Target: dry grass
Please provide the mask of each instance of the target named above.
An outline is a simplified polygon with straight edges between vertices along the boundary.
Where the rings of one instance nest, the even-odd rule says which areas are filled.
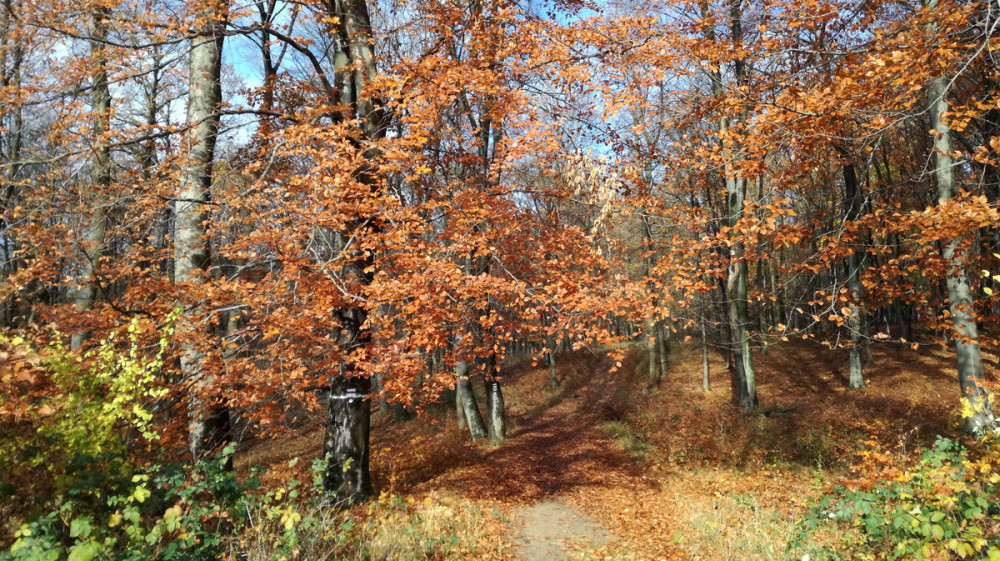
[[[233,542],[231,558],[248,561],[272,561],[283,559],[382,561],[464,559],[510,559],[512,548],[504,537],[511,534],[512,523],[497,507],[484,511],[484,506],[446,492],[428,494],[419,499],[386,494],[364,505],[348,510],[331,507],[298,507],[293,509],[300,517],[286,527],[288,507],[272,508],[258,504],[249,507],[246,515],[256,519]]]

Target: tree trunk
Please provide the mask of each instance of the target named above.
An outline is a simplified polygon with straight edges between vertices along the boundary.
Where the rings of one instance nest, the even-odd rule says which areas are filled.
[[[464,408],[463,389],[461,380],[457,380],[454,394],[455,398],[455,404],[457,416],[457,427],[459,431],[465,431],[467,424]]]
[[[711,390],[709,372],[710,374],[709,364],[708,349],[706,331],[706,326],[708,310],[703,292],[700,296],[702,307],[700,326],[701,342],[702,368],[702,389],[707,392]]]
[[[728,164],[726,171],[727,199],[731,245],[727,284],[729,318],[738,386],[734,399],[744,410],[758,407],[754,366],[748,332],[750,326],[747,297],[748,287],[748,267],[745,257],[744,243],[732,233],[744,213],[744,206],[747,189],[747,179]],[[742,37],[741,0],[732,0],[730,11],[731,28],[733,41],[739,43]],[[737,86],[744,86],[746,82],[745,62],[741,59],[734,61]],[[720,136],[724,137],[728,130],[728,119],[724,118],[720,123]],[[732,158],[736,158],[740,145],[733,145],[728,150]],[[740,111],[739,121],[746,123],[746,109]]]
[[[331,379],[323,450],[326,466],[324,474],[324,488],[337,500],[349,505],[365,500],[374,493],[371,483],[369,467],[370,441],[370,381],[365,378],[347,375],[346,368],[342,365],[340,375]]]
[[[757,408],[756,385],[749,338],[747,332],[750,326],[747,301],[748,279],[748,268],[744,258],[745,252],[744,243],[732,232],[744,213],[744,205],[747,189],[747,181],[732,163],[739,158],[740,144],[725,141],[731,129],[729,116],[724,115],[719,119],[718,130],[721,147],[727,158],[724,171],[727,196],[726,205],[731,242],[726,282],[721,291],[726,302],[729,348],[735,370],[732,377],[734,402],[745,409]],[[730,0],[730,21],[731,39],[737,47],[742,40],[741,0]],[[716,37],[714,28],[709,21],[709,2],[702,0],[700,5],[706,39],[713,43]],[[746,86],[746,67],[744,59],[734,60],[734,76],[738,87]],[[721,70],[714,70],[710,73],[713,93],[719,99],[723,93]],[[741,109],[738,117],[741,124],[746,122],[746,109]]]
[[[859,251],[856,249],[847,256],[848,275],[847,282],[849,292],[847,326],[850,334],[851,344],[849,352],[849,389],[861,388],[865,386],[862,359],[862,348],[864,336],[863,328],[866,322],[864,310],[862,303],[863,289],[860,279],[861,260]],[[853,163],[845,162],[843,169],[843,176],[845,184],[845,195],[844,199],[845,213],[845,222],[856,222],[860,216],[861,210],[861,200],[855,168]],[[841,151],[842,155],[847,156],[846,151]]]
[[[365,0],[331,0],[325,4],[328,16],[336,23],[334,62],[336,82],[345,121],[358,120],[361,135],[368,141],[376,141],[385,137],[384,113],[376,99],[362,96],[367,84],[376,77],[377,72],[369,12]],[[328,477],[325,482],[327,491],[336,501],[352,503],[363,500],[372,494],[368,460],[370,409],[367,405],[356,409],[337,406],[332,399],[327,422],[327,437],[324,443],[325,457],[340,458],[336,445],[354,439],[355,460],[350,467],[351,472]],[[339,344],[346,354],[370,346],[371,334],[365,327],[368,311],[362,307],[341,309],[342,334]],[[374,277],[371,255],[354,248],[345,267],[345,277],[356,279],[360,285],[369,285]],[[366,395],[371,382],[356,373],[354,365],[347,364],[332,383],[346,389],[361,388]],[[377,195],[379,182],[372,169],[366,167],[356,172],[358,181],[371,186],[373,195]],[[379,148],[373,144],[362,154],[369,162],[379,157]],[[370,228],[378,229],[377,223],[373,222]],[[360,218],[354,226],[360,226],[363,222]],[[332,464],[327,469],[341,469]],[[341,478],[347,478],[349,485],[344,484]]]
[[[218,125],[217,107],[221,102],[220,72],[227,4],[206,0],[198,15],[202,25],[191,40],[188,112],[186,121],[191,129],[189,135],[187,161],[182,171],[180,187],[177,198],[174,239],[175,247],[175,283],[197,285],[203,281],[198,272],[208,266],[209,254],[205,223],[208,217],[209,190],[212,183],[212,170]],[[228,408],[210,403],[209,391],[213,381],[200,370],[204,355],[194,344],[185,344],[180,362],[185,377],[191,381],[189,395],[189,449],[194,459],[202,458],[228,437]]]
[[[742,242],[734,240],[731,254],[727,286],[729,299],[728,314],[736,374],[737,386],[734,401],[744,409],[752,409],[758,406],[754,369],[750,341],[748,335],[749,321],[747,301],[748,279],[747,265],[743,258],[744,249]],[[745,193],[737,184],[746,183],[738,178],[730,183],[735,184],[730,199],[731,226],[736,224],[736,208],[742,213],[743,199],[740,192]]]
[[[152,181],[157,160],[158,141],[155,137],[161,106],[158,100],[161,90],[161,85],[167,65],[164,61],[164,57],[161,46],[153,46],[149,55],[153,65],[148,74],[148,81],[144,85],[144,117],[145,133],[151,137],[139,146],[137,156],[143,181]],[[148,262],[145,266],[158,271],[172,283],[175,279],[172,255],[169,251],[171,224],[174,213],[173,204],[162,205],[157,214],[151,246],[160,258],[156,263]]]
[[[778,266],[777,262],[779,255],[774,255],[768,261],[768,265],[769,283],[771,292],[772,304],[772,318],[771,325],[777,328],[779,323],[785,323],[787,328],[787,322],[784,317],[783,307],[781,293],[778,288],[777,283],[777,270]]]
[[[411,419],[411,414],[404,403],[400,402],[393,402],[391,405],[394,423],[398,424],[403,423]]]
[[[90,42],[91,59],[95,70],[91,92],[94,146],[93,168],[93,186],[90,195],[91,212],[90,222],[83,246],[83,255],[79,285],[74,294],[74,308],[78,315],[91,308],[98,293],[98,281],[96,277],[96,270],[102,255],[107,225],[106,206],[107,191],[111,183],[110,146],[106,135],[109,131],[111,102],[108,79],[106,49],[108,34],[107,22],[111,11],[105,7],[95,9],[92,19],[92,38]],[[71,349],[78,350],[89,336],[90,329],[82,329],[71,336]]]
[[[469,377],[470,368],[467,362],[463,360],[459,360],[456,364],[456,373],[458,377],[458,398],[461,404],[461,410],[464,415],[471,437],[473,441],[482,439],[487,437],[487,429],[482,416],[478,408]]]
[[[643,262],[647,304],[648,308],[645,315],[645,329],[644,333],[648,354],[648,375],[650,387],[656,386],[660,383],[662,374],[660,367],[658,324],[655,319],[656,287],[651,276],[654,263],[651,226],[648,213],[644,210],[642,214],[642,230],[644,250],[646,254],[643,258]],[[651,172],[647,169],[644,173],[644,179],[647,184],[652,184]]]
[[[730,371],[734,371],[733,350],[731,331],[731,326],[728,320],[728,310],[726,290],[724,282],[721,278],[718,278],[718,285],[720,300],[716,301],[714,294],[712,306],[713,310],[713,315],[718,318],[717,324],[718,328],[717,330],[719,346],[723,349],[725,364],[725,370]]]
[[[908,305],[903,303],[902,298],[895,298],[894,303],[895,312],[897,319],[897,323],[900,329],[900,337],[904,344],[907,342],[912,341],[912,325]]]
[[[967,402],[965,429],[971,435],[979,437],[996,430],[996,423],[988,390],[980,384],[984,374],[978,336],[978,329],[971,287],[965,272],[967,257],[962,238],[957,235],[952,239],[942,241],[942,256],[950,268],[946,281],[950,309],[953,321],[959,379],[963,397]],[[930,125],[936,132],[934,143],[934,175],[937,185],[938,204],[945,204],[955,195],[954,164],[951,156],[952,148],[949,126],[941,115],[949,109],[947,98],[947,78],[937,77],[931,80],[928,90]],[[929,6],[936,7],[936,0],[931,0]]]
[[[659,358],[657,336],[657,326],[651,316],[647,315],[646,322],[646,329],[644,333],[644,337],[648,353],[648,375],[650,387],[658,385],[660,381]]]
[[[21,150],[23,134],[23,103],[9,103],[2,106],[3,114],[11,116],[9,123],[2,123],[6,138],[5,182],[0,203],[0,213],[5,215],[13,203],[22,166],[21,161]],[[0,75],[0,85],[4,90],[13,92],[16,100],[21,98],[21,68],[24,61],[24,49],[19,35],[13,32],[13,23],[19,16],[20,3],[12,0],[4,0],[1,27],[3,32],[1,48],[5,70]],[[4,235],[2,241],[2,251],[0,265],[0,284],[5,283],[11,274],[17,270],[17,260],[15,256],[16,244],[11,235]],[[17,292],[0,300],[0,326],[13,328],[17,315]],[[6,221],[0,221],[0,226],[9,227]],[[8,53],[10,58],[10,67],[6,65]]]
[[[491,352],[486,360],[484,375],[484,385],[486,400],[486,406],[488,422],[488,435],[491,442],[501,442],[506,439],[506,425],[504,401],[500,383],[496,376],[496,356]]]
[[[550,385],[551,389],[557,389],[559,382],[557,371],[557,366],[555,348],[556,348],[554,336],[548,334],[547,339],[547,347],[548,351],[547,354],[550,371]]]
[[[661,379],[667,376],[668,372],[669,345],[667,329],[662,325],[660,325],[657,330],[657,338],[659,365],[660,375]]]
[[[384,393],[384,389],[382,383],[382,373],[377,373],[374,379],[373,390],[379,394],[377,400],[379,412],[384,413],[388,413],[390,410],[390,406],[387,398]]]

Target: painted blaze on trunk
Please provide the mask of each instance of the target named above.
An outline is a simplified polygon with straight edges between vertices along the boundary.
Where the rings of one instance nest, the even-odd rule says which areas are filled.
[[[363,501],[373,494],[369,471],[370,391],[370,380],[366,378],[341,376],[331,381],[324,441],[324,451],[327,464],[324,479],[324,486],[336,501],[351,504]]]

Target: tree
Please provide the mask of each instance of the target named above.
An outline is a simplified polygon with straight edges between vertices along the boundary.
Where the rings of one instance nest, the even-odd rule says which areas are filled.
[[[194,306],[210,261],[210,249],[206,230],[213,179],[213,165],[219,125],[219,111],[222,100],[221,82],[222,52],[228,8],[227,3],[214,0],[203,0],[195,6],[196,33],[192,36],[189,59],[189,87],[187,117],[188,133],[186,158],[175,202],[174,255],[174,281],[183,286],[187,293],[189,306]],[[229,409],[219,402],[212,376],[204,370],[205,350],[198,346],[199,338],[189,333],[204,327],[191,320],[190,314],[186,320],[189,340],[181,358],[181,367],[191,384],[188,400],[189,416],[189,450],[193,458],[202,458],[229,436]]]
[[[992,408],[992,398],[981,382],[984,376],[973,293],[966,273],[969,241],[956,233],[951,238],[942,240],[941,254],[948,269],[946,278],[947,294],[953,325],[959,380],[963,396],[968,404],[965,423],[966,430],[969,434],[980,437],[997,428]],[[928,107],[931,131],[934,136],[933,148],[934,178],[937,188],[937,200],[944,213],[956,194],[952,139],[947,114],[949,110],[948,97],[948,77],[939,75],[931,78],[927,88]],[[940,10],[937,0],[930,0],[927,4],[927,11]]]
[[[108,39],[108,20],[111,12],[107,7],[99,6],[93,10],[90,45],[93,73],[91,92],[93,128],[93,187],[90,196],[90,224],[88,228],[82,253],[81,274],[80,284],[74,296],[74,304],[77,312],[83,312],[90,308],[99,291],[99,281],[96,277],[95,270],[102,257],[109,207],[105,197],[112,181],[111,168],[110,131],[111,96],[108,81],[106,46]],[[79,349],[87,337],[86,330],[73,334],[71,344],[72,349]]]

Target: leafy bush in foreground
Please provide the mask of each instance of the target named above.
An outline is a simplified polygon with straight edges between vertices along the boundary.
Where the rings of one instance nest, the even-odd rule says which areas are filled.
[[[348,511],[327,501],[321,484],[322,462],[315,462],[311,486],[292,478],[264,489],[255,470],[242,480],[226,466],[234,451],[232,444],[212,458],[190,466],[174,461],[146,465],[144,458],[159,445],[151,411],[167,392],[161,377],[178,310],[168,317],[164,328],[134,320],[123,334],[112,333],[87,355],[76,357],[57,342],[42,348],[32,348],[22,338],[0,336],[0,427],[6,436],[0,442],[0,533],[0,561],[163,561],[319,559],[422,559],[469,555],[501,546],[495,535],[507,522],[465,501],[435,495],[420,501],[386,495]]]
[[[238,559],[252,561],[294,559],[417,559],[462,557],[502,547],[492,534],[509,529],[497,512],[488,513],[465,501],[435,495],[421,500],[386,495],[348,511],[326,501],[322,492],[322,461],[313,466],[314,482],[302,493],[303,484],[295,478],[279,488],[261,489],[256,472],[243,483],[224,467],[233,448],[227,448],[213,460],[200,462],[189,472],[178,466],[153,466],[146,473],[134,476],[130,484],[104,502],[105,508],[80,513],[73,501],[21,527],[10,550],[0,553],[0,561],[89,561],[96,559],[117,561]]]
[[[925,451],[915,467],[890,480],[879,481],[869,489],[848,489],[841,487],[822,498],[803,520],[800,533],[789,548],[801,548],[809,536],[829,529],[842,530],[841,544],[812,554],[822,558],[887,559],[986,559],[1000,561],[1000,475],[996,470],[1000,455],[994,446],[983,458],[973,459],[966,448],[944,437],[938,437],[933,448]]]
[[[242,497],[245,487],[238,483],[234,474],[223,467],[233,449],[223,450],[214,460],[200,462],[189,472],[177,465],[156,465],[137,475],[95,507],[65,499],[58,508],[22,526],[15,534],[16,539],[8,552],[0,552],[1,561],[89,561],[94,558],[127,561],[137,561],[150,559],[187,560],[213,559],[223,554],[227,545],[222,537],[234,527],[229,514]]]

